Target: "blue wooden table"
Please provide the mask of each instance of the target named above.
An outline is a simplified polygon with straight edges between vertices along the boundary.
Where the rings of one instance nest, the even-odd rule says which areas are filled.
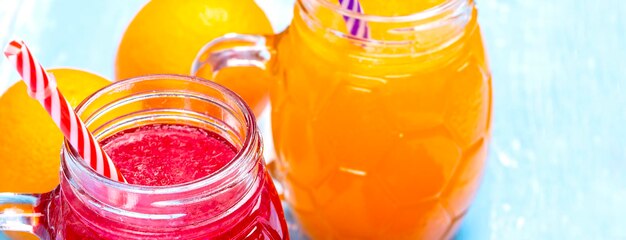
[[[468,239],[626,239],[626,1],[618,0],[591,1],[577,0],[478,0],[480,16],[494,79],[495,113],[493,140],[484,182],[457,238]],[[106,1],[57,0],[0,0],[0,44],[5,44],[11,37],[20,37],[28,42],[43,64],[50,67],[67,66],[89,70],[112,79],[114,58],[117,46],[126,25],[145,1],[110,0]],[[282,30],[290,21],[292,0],[257,0],[263,8],[273,13],[270,17],[277,31]],[[7,61],[0,61],[0,93],[19,78]]]

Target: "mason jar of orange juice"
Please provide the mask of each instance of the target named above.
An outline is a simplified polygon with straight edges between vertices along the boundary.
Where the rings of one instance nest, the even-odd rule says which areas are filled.
[[[261,36],[229,34],[206,45],[199,55],[192,71],[212,71],[215,75],[222,69],[231,67],[254,66],[265,69],[274,76],[270,91],[273,135],[278,156],[278,177],[285,187],[284,198],[306,232],[314,239],[428,239],[449,238],[453,236],[476,193],[484,166],[489,139],[492,110],[491,77],[486,61],[474,0],[386,0],[360,0],[362,11],[352,11],[331,0],[297,0],[294,19],[287,31],[275,36]],[[348,29],[347,20],[359,22],[367,26],[368,34],[355,35]]]

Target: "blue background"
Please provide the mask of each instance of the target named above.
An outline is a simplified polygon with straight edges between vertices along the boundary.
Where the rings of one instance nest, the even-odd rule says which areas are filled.
[[[486,173],[481,189],[457,237],[465,239],[626,239],[626,93],[626,1],[616,0],[593,1],[575,0],[478,0],[479,13],[494,79],[495,113],[493,140]],[[110,0],[106,1],[54,0],[0,0],[0,44],[4,45],[10,38],[17,37],[26,40],[44,65],[50,67],[68,66],[92,71],[112,79],[115,51],[126,25],[145,1]],[[284,29],[291,17],[291,0],[256,0],[264,9],[273,12],[269,15],[277,32]],[[0,61],[0,93],[19,78],[7,61]]]

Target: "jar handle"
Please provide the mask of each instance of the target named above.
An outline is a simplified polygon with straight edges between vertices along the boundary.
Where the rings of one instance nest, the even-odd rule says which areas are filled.
[[[193,62],[191,70],[191,76],[206,76],[212,80],[224,85],[230,88],[239,94],[248,104],[256,114],[260,114],[265,108],[268,102],[269,96],[269,87],[272,74],[267,71],[275,55],[274,41],[275,37],[281,35],[271,35],[267,36],[230,33],[217,38],[206,44],[199,52]],[[227,68],[236,68],[238,67],[248,67],[257,68],[267,73],[264,75],[258,75],[245,71],[243,77],[232,79],[228,77],[224,78],[217,78],[217,75],[223,70]]]
[[[25,232],[33,234],[36,234],[36,228],[41,221],[39,219],[43,217],[43,213],[37,211],[35,207],[38,203],[40,198],[40,194],[26,194],[4,193],[0,193],[0,231],[6,231]]]
[[[192,65],[191,74],[195,76],[203,67],[210,67],[213,79],[216,77],[220,70],[231,67],[256,67],[266,71],[269,62],[275,53],[273,45],[274,36],[253,35],[247,34],[229,33],[213,40],[206,44],[199,52]]]
[[[204,71],[210,71],[212,79],[216,78],[220,71],[226,68],[237,67],[255,67],[265,71],[272,65],[276,58],[276,50],[275,45],[283,34],[273,35],[253,35],[247,34],[229,33],[213,40],[205,45],[197,55],[192,65],[191,71],[191,75],[195,76]],[[272,159],[267,163],[269,172],[273,179],[281,198],[283,197],[282,190],[282,178],[280,173],[277,169],[277,161]],[[256,88],[252,91],[257,91],[257,95],[269,95],[268,90],[263,88]]]

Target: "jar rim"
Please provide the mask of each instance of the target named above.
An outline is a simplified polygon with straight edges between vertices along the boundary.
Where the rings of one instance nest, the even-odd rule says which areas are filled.
[[[431,54],[453,47],[459,47],[463,45],[461,40],[467,35],[469,29],[477,26],[476,11],[474,0],[446,0],[432,7],[407,14],[394,16],[390,15],[379,15],[368,13],[366,9],[363,13],[344,8],[335,2],[328,0],[297,0],[296,12],[299,17],[298,23],[293,26],[303,26],[302,29],[310,29],[302,32],[313,35],[321,31],[320,38],[344,41],[360,47],[351,55],[360,63],[365,59],[371,59],[374,63],[383,58],[388,59],[404,59],[408,60],[423,56],[430,58]],[[338,27],[334,23],[342,18],[359,20],[365,24],[371,23],[370,28],[373,32],[367,36],[351,34],[347,28]],[[333,17],[318,18],[319,9],[332,12]]]
[[[471,5],[472,0],[447,0],[430,8],[420,11],[404,15],[391,16],[368,14],[342,8],[341,6],[328,0],[297,0],[298,4],[302,7],[304,6],[306,1],[312,1],[333,11],[347,17],[359,19],[366,22],[391,23],[413,22],[427,19],[444,14],[447,10],[461,9]]]
[[[98,173],[93,169],[76,153],[67,139],[64,139],[62,150],[70,156],[68,160],[63,161],[63,168],[67,168],[65,161],[70,161],[88,176],[96,181],[109,187],[122,190],[126,192],[140,194],[169,194],[186,192],[214,184],[235,172],[240,172],[242,168],[246,169],[254,166],[259,159],[254,157],[259,140],[258,131],[255,118],[251,110],[240,96],[222,85],[199,77],[174,74],[155,74],[151,75],[141,76],[117,81],[97,91],[89,96],[78,105],[75,110],[78,116],[82,114],[86,107],[102,95],[120,88],[126,85],[142,81],[165,79],[169,79],[187,81],[205,85],[206,86],[217,90],[227,98],[229,102],[235,103],[237,110],[240,110],[243,116],[245,127],[245,137],[242,142],[242,147],[231,161],[218,170],[204,177],[191,181],[174,185],[158,186],[148,186],[118,182],[104,176]],[[90,119],[85,119],[86,123]]]

